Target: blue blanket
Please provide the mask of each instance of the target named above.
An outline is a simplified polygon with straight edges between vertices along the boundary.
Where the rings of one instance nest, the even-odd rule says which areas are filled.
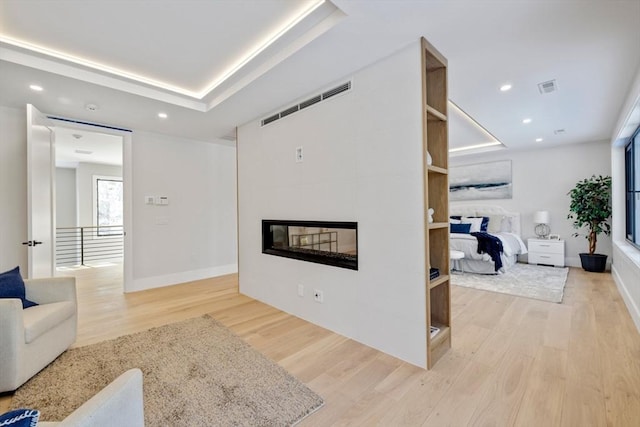
[[[495,266],[495,272],[499,271],[503,266],[501,258],[501,254],[503,253],[503,247],[502,243],[500,239],[492,235],[485,232],[472,232],[470,234],[476,237],[478,241],[478,247],[477,251],[480,255],[482,253],[487,253],[491,258],[494,262]]]

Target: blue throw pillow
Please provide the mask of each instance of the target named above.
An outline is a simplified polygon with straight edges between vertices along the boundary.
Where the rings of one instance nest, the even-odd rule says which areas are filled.
[[[469,234],[470,232],[471,224],[468,223],[464,224],[452,224],[454,223],[450,224],[450,232],[452,233],[456,233]]]
[[[38,410],[24,409],[17,409],[0,415],[0,426],[5,427],[36,427],[39,419],[40,414]]]
[[[26,299],[25,285],[20,273],[19,266],[11,270],[0,274],[0,298],[18,298],[22,301],[23,309],[28,308],[39,304]]]

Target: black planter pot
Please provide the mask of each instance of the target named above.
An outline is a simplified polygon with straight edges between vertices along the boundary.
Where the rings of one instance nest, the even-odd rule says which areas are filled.
[[[590,272],[604,272],[606,267],[607,255],[597,254],[579,253],[583,269]]]

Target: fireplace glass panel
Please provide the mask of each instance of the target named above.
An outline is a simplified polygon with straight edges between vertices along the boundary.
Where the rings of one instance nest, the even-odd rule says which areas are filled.
[[[357,223],[353,222],[298,221],[271,220],[262,220],[263,253],[333,266],[357,270],[358,266],[357,249]]]

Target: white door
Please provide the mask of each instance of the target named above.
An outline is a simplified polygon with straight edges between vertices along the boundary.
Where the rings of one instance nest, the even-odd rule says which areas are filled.
[[[53,190],[55,166],[53,161],[54,157],[54,134],[50,120],[32,105],[27,104],[27,190],[28,240],[22,244],[28,245],[28,278],[53,277],[54,269],[54,213]]]

